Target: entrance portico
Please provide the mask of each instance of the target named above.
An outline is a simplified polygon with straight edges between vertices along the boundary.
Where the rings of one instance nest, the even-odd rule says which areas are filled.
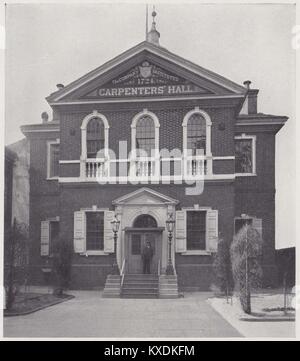
[[[133,274],[142,273],[142,267],[141,252],[146,241],[150,242],[154,252],[151,268],[151,273],[155,274],[160,273],[165,273],[168,262],[168,235],[165,226],[168,218],[168,214],[175,214],[175,207],[178,201],[153,190],[149,188],[142,188],[134,192],[128,194],[113,201],[115,207],[115,211],[121,221],[117,247],[117,260],[120,270],[125,263],[125,273]],[[172,261],[175,268],[175,246],[173,240],[171,249]]]

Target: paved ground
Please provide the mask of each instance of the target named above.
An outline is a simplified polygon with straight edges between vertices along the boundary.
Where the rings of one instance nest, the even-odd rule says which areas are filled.
[[[244,336],[250,338],[257,338],[261,337],[266,338],[272,337],[273,338],[295,338],[296,334],[296,329],[295,322],[289,321],[264,321],[256,322],[242,321],[238,318],[246,316],[241,310],[240,304],[238,299],[234,298],[233,301],[233,305],[227,304],[225,299],[211,298],[209,302],[228,322]],[[252,303],[254,312],[255,310],[255,303],[257,303],[256,297],[252,297]],[[272,306],[271,300],[268,304]],[[282,303],[282,295],[280,300]],[[278,306],[277,302],[275,306]]]
[[[180,338],[221,337],[242,337],[239,333],[212,308],[206,301],[210,294],[204,293],[198,293],[186,294],[184,298],[170,300],[150,299],[113,299],[101,298],[101,291],[75,291],[70,293],[75,295],[74,299],[45,309],[29,315],[4,318],[4,337],[80,337],[145,338],[159,338],[176,337]]]

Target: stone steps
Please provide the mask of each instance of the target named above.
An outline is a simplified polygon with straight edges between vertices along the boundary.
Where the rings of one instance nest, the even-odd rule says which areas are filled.
[[[117,275],[108,275],[106,281],[102,296],[102,297],[107,298],[120,298],[121,290],[120,284],[121,280],[121,276]]]
[[[179,297],[178,290],[178,283],[177,276],[175,275],[160,275],[159,280],[159,298],[171,299],[172,298],[177,298]]]
[[[166,299],[177,298],[179,297],[177,275],[154,275],[132,274],[126,274],[124,278],[122,289],[121,288],[121,276],[115,275],[108,275],[103,293],[103,297],[118,298],[159,298]]]
[[[125,275],[122,289],[121,294],[121,298],[158,298],[159,282],[159,277],[155,275],[133,274]]]

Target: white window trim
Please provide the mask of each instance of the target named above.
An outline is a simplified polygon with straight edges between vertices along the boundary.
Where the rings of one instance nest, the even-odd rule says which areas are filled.
[[[81,256],[87,256],[85,257],[94,256],[106,256],[110,254],[108,253],[107,253],[101,250],[87,250],[86,252],[78,254]]]
[[[208,250],[207,238],[207,234],[205,234],[205,250],[188,250],[188,249],[184,252],[181,253],[181,255],[211,255],[212,253],[212,252]],[[209,210],[213,208],[209,207],[199,207],[199,206],[195,204],[194,207],[182,207],[182,210],[187,211],[185,212],[192,211],[203,211],[207,212]],[[187,243],[187,238],[186,241]]]
[[[252,141],[252,172],[250,173],[235,173],[235,175],[239,177],[242,176],[255,176],[257,175],[256,170],[256,135],[249,135],[244,133],[239,136],[235,136],[234,139],[243,139],[241,140],[251,139]]]
[[[211,126],[212,124],[210,116],[206,112],[202,110],[197,106],[193,109],[194,110],[189,111],[184,117],[182,124],[183,132],[183,152],[185,159],[187,156],[187,132],[188,122],[190,118],[193,114],[199,114],[204,117],[204,118],[206,122],[206,151],[205,158],[208,160],[207,165],[207,174],[212,174],[212,162],[211,141]]]
[[[86,250],[85,252],[78,254],[81,256],[87,256],[85,257],[92,256],[106,256],[110,254],[108,253],[103,250]],[[95,205],[91,207],[93,208],[82,208],[79,210],[86,212],[84,213],[95,212],[104,212],[109,210],[109,208],[99,208]],[[86,233],[87,231],[87,226],[86,228]],[[86,235],[85,236],[86,238]]]
[[[47,178],[45,179],[50,180],[59,180],[59,175],[57,176],[52,177],[50,176],[51,172],[51,158],[50,160],[51,154],[51,145],[58,145],[60,144],[60,140],[58,139],[54,140],[51,140],[47,141]]]
[[[157,159],[159,156],[159,131],[160,125],[158,117],[152,112],[151,112],[146,109],[142,109],[144,110],[135,115],[132,121],[131,126],[131,157],[135,159],[136,157],[136,129],[137,123],[140,118],[144,116],[148,116],[152,118],[154,122],[155,130],[155,158]]]
[[[49,232],[49,254],[46,256],[42,256],[40,257],[45,257],[52,258],[54,254],[50,253],[51,245],[52,241],[50,235],[51,237],[50,228],[50,223],[53,222],[58,222],[59,224],[60,220],[60,217],[58,216],[54,216],[56,217],[49,217],[44,220],[46,222],[48,222]]]
[[[85,161],[87,158],[87,126],[89,122],[92,118],[98,118],[102,120],[104,125],[104,144],[105,156],[108,157],[109,143],[109,124],[107,118],[96,110],[93,111],[93,112],[89,114],[83,119],[81,127],[81,160]]]
[[[44,221],[53,222],[59,222],[60,221],[60,217],[59,216],[55,216],[55,217],[48,218]]]

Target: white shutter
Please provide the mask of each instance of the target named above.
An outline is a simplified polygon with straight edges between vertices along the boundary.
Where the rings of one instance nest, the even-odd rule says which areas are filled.
[[[262,219],[258,218],[253,218],[252,223],[253,228],[257,230],[262,238]]]
[[[41,256],[49,256],[50,244],[50,240],[49,221],[41,221]]]
[[[175,222],[176,230],[176,252],[186,252],[186,213],[185,209],[180,211],[176,211],[176,224]]]
[[[206,246],[208,250],[209,251],[213,252],[217,252],[218,244],[218,211],[216,210],[208,210],[206,216]]]
[[[74,252],[77,253],[84,253],[86,250],[86,216],[84,211],[78,211],[74,212]]]
[[[115,213],[112,211],[105,211],[104,214],[104,252],[109,253],[114,253],[114,234],[113,234],[111,222],[113,221]]]

